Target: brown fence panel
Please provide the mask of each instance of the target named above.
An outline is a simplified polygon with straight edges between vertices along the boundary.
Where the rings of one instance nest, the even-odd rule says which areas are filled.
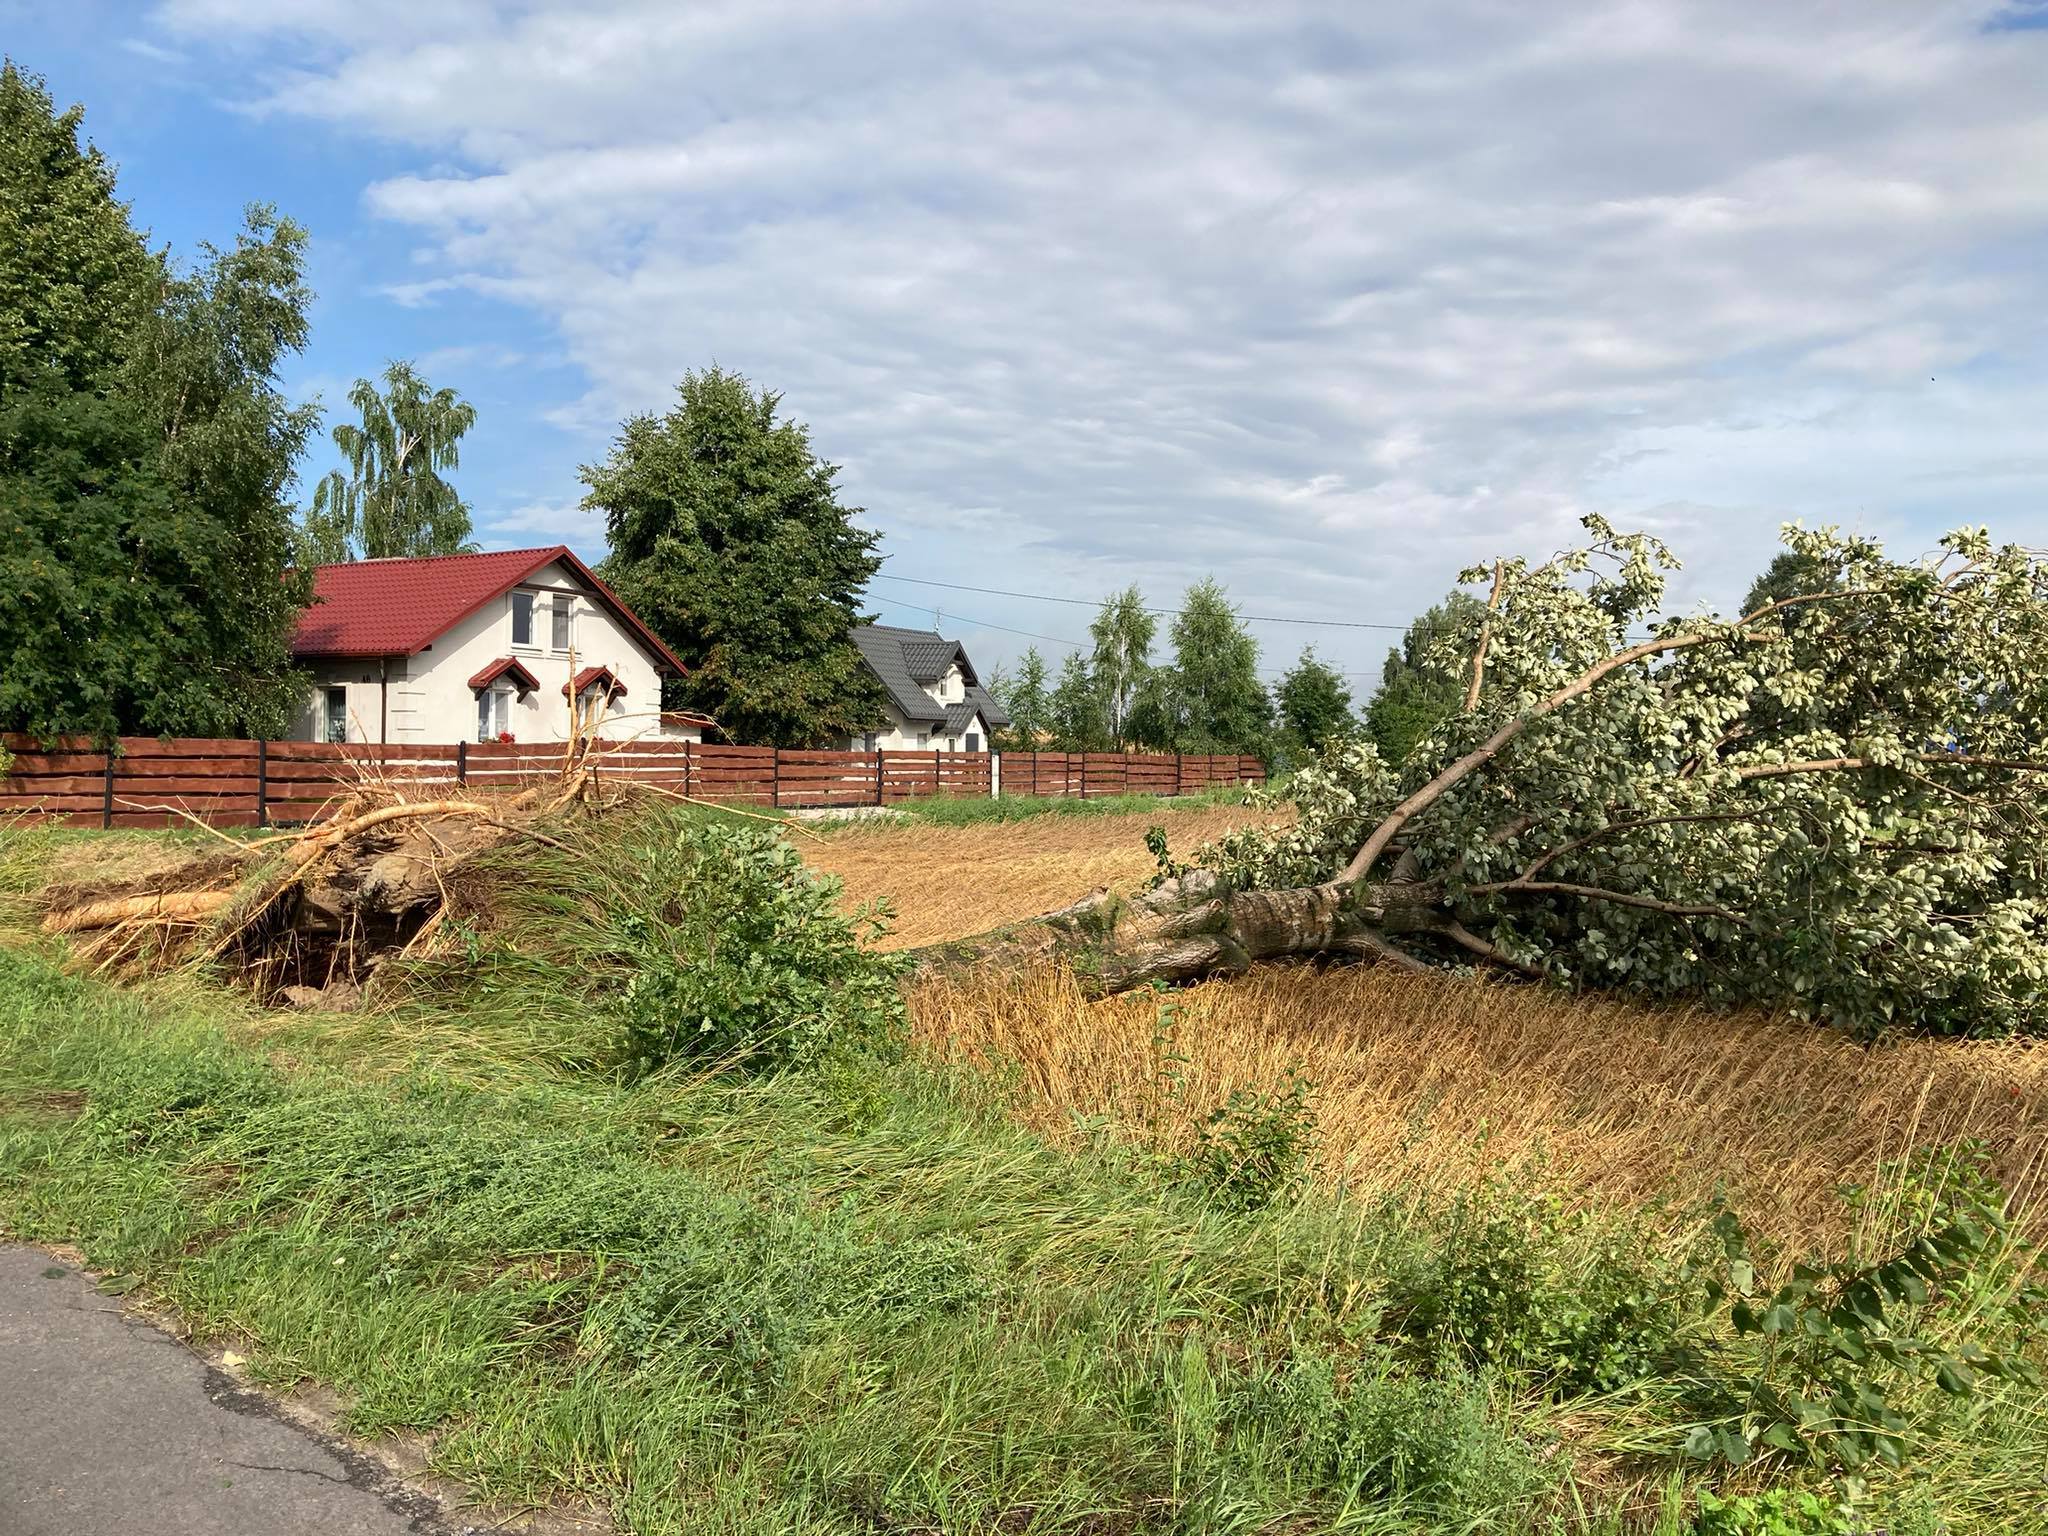
[[[938,793],[949,796],[988,796],[992,782],[989,756],[983,753],[943,753],[938,758]]]
[[[876,754],[863,751],[785,750],[779,753],[775,788],[779,805],[790,808],[873,805],[877,797]]]
[[[939,775],[939,754],[929,751],[884,751],[882,755],[883,769],[883,800],[885,804],[913,798],[935,795],[940,792]]]
[[[1178,774],[1174,758],[1156,755],[1137,755],[1129,758],[1126,764],[1126,782],[1130,792],[1167,796],[1178,793]]]
[[[776,754],[774,748],[734,746],[722,744],[690,744],[688,757],[692,781],[690,792],[695,798],[733,803],[773,804],[776,778]]]
[[[646,738],[618,744],[601,744],[588,760],[598,780],[641,784],[684,795],[695,793],[689,755],[693,745],[680,740],[664,738]]]
[[[1080,793],[1079,760],[1070,754],[1054,752],[1005,754],[1003,761],[1003,794],[1058,798]],[[1021,772],[1013,772],[1013,764],[1022,763]]]
[[[449,744],[272,742],[267,745],[263,767],[265,820],[296,824],[324,819],[351,789],[366,780],[401,783],[414,793],[451,792],[458,781],[458,748]]]
[[[161,826],[193,817],[216,826],[256,825],[262,808],[258,743],[247,740],[189,738],[169,740],[130,737],[119,739],[112,761],[111,794],[102,811],[105,823],[121,827]]]
[[[1122,753],[1090,753],[1085,755],[1086,794],[1091,797],[1122,794],[1128,787],[1128,757]]]
[[[569,748],[563,743],[410,744],[277,742],[207,739],[123,738],[110,755],[77,738],[43,746],[23,737],[5,737],[13,761],[0,783],[0,812],[23,811],[106,825],[158,825],[192,816],[220,826],[318,820],[364,777],[401,781],[419,791],[451,790],[459,783],[481,791],[517,789],[561,775]],[[705,800],[801,807],[889,804],[925,796],[987,796],[995,786],[994,759],[987,752],[786,750],[653,739],[603,745],[589,761],[601,778],[650,784]],[[1214,783],[1258,783],[1266,777],[1261,763],[1251,756],[1038,752],[1003,755],[1001,793],[1046,796],[1186,793]]]
[[[12,758],[6,774],[0,776],[0,814],[30,812],[67,820],[99,822],[104,814],[107,756],[81,739],[65,739],[52,744],[47,750],[26,736],[7,735],[0,740]]]

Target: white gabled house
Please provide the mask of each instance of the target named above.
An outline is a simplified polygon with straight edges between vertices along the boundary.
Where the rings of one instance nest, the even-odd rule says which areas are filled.
[[[884,723],[846,745],[859,750],[937,750],[976,752],[989,751],[992,731],[1008,726],[1011,719],[980,681],[962,645],[933,632],[872,624],[855,627],[850,637],[884,687],[887,697]]]
[[[293,642],[293,657],[313,674],[314,686],[292,734],[297,740],[445,744],[502,739],[539,744],[567,740],[574,704],[585,721],[596,715],[601,737],[701,740],[704,718],[660,712],[661,679],[686,671],[681,662],[566,546],[413,559],[378,559],[317,567],[312,602],[301,614]]]

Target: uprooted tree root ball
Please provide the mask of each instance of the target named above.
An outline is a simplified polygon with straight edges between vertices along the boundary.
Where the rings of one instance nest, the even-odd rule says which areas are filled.
[[[151,970],[203,959],[241,965],[259,996],[309,1002],[335,988],[337,997],[363,983],[379,961],[416,943],[436,925],[453,880],[474,856],[510,837],[534,832],[531,822],[568,809],[559,796],[545,803],[532,793],[500,804],[481,799],[408,801],[394,789],[364,786],[342,803],[331,820],[303,831],[231,845],[126,884],[57,886],[45,891],[44,931],[74,935],[80,957],[110,967]]]

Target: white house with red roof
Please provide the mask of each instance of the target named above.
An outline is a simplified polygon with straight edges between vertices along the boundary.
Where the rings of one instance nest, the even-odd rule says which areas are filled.
[[[314,686],[293,733],[300,740],[443,744],[505,739],[534,744],[567,740],[573,716],[598,719],[602,737],[702,740],[704,717],[661,712],[661,678],[687,670],[671,651],[564,545],[545,548],[413,559],[379,559],[316,567],[312,602],[300,615],[293,643],[294,658],[313,675]]]

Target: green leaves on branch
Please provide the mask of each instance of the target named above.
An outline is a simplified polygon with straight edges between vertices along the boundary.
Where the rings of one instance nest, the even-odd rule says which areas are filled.
[[[1711,1415],[1689,1431],[1684,1448],[1694,1458],[1741,1462],[1772,1454],[1820,1467],[1902,1466],[1910,1455],[1929,1384],[1951,1400],[1971,1397],[1988,1381],[2011,1381],[2039,1390],[2043,1373],[2024,1353],[2035,1337],[2041,1296],[2028,1285],[2001,1302],[1989,1297],[1999,1270],[2026,1251],[2007,1232],[2001,1191],[1967,1160],[1946,1170],[1938,1188],[1914,1181],[1926,1203],[1896,1248],[1882,1257],[1796,1264],[1786,1282],[1766,1291],[1757,1285],[1758,1268],[1740,1224],[1726,1212],[1716,1220],[1722,1261],[1705,1286],[1710,1301],[1723,1305],[1737,1340],[1711,1343],[1700,1399]],[[2009,1348],[1987,1349],[1978,1334],[1991,1329],[2004,1331]]]
[[[1365,877],[1384,881],[1397,868],[1500,958],[1565,980],[1779,1007],[1869,1033],[1895,1024],[1942,1032],[2028,1032],[2048,1028],[2048,850],[2040,835],[2048,800],[2048,575],[2034,554],[1965,529],[1928,560],[1892,561],[1874,541],[1826,530],[1785,529],[1791,570],[1826,574],[1819,591],[1787,594],[1740,618],[1659,616],[1672,555],[1659,541],[1588,519],[1589,543],[1540,565],[1502,561],[1498,610],[1483,620],[1489,646],[1481,693],[1428,728],[1397,768],[1373,749],[1334,747],[1292,779],[1293,823],[1227,839],[1198,855],[1239,886],[1301,885],[1335,878],[1369,843],[1380,850]],[[1460,673],[1453,656],[1423,650],[1443,688]],[[1442,632],[1469,648],[1478,622]]]

